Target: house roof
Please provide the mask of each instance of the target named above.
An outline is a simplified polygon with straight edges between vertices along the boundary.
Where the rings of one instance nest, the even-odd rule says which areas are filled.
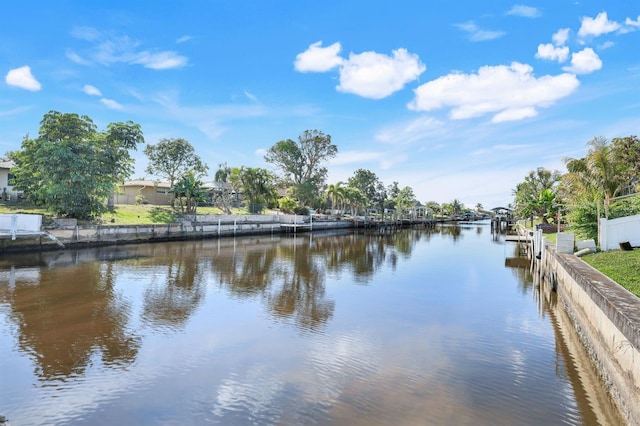
[[[0,168],[3,169],[10,169],[14,167],[16,165],[11,161],[0,161]]]

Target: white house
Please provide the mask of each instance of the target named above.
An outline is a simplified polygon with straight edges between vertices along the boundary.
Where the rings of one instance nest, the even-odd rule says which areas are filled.
[[[15,200],[18,195],[17,191],[14,191],[12,185],[9,184],[9,182],[13,177],[9,171],[14,167],[14,163],[10,161],[0,161],[0,199],[4,199],[5,195],[7,198],[5,199],[11,199]]]

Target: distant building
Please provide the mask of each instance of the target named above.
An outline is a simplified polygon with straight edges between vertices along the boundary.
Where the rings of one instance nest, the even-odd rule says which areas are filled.
[[[169,182],[161,182],[149,180],[132,180],[119,185],[119,192],[115,195],[114,200],[115,204],[138,204],[167,205],[171,205],[175,195],[170,190],[171,188]]]

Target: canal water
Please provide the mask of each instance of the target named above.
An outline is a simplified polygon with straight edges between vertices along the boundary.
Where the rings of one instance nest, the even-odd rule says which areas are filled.
[[[541,425],[622,424],[562,308],[529,272],[526,262],[513,261],[518,247],[493,234],[488,224],[401,230],[393,233],[349,231],[121,246],[78,251],[3,256],[0,260],[0,411],[13,425],[422,425]]]

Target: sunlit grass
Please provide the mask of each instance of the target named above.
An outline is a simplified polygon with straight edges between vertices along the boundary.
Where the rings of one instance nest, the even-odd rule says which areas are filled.
[[[45,207],[38,206],[34,206],[33,204],[26,202],[0,202],[0,213],[7,214],[16,214],[20,213],[33,214],[49,215]]]
[[[175,222],[181,215],[179,208],[175,209],[169,206],[139,205],[133,205],[121,204],[115,206],[114,210],[105,214],[101,218],[102,224],[128,225],[145,224],[163,224]],[[217,207],[197,207],[197,215],[220,214],[224,214],[223,210]],[[248,214],[247,209],[232,209],[232,214]]]
[[[181,215],[179,208],[175,209],[169,206],[158,206],[145,204],[141,205],[118,204],[113,209],[107,212],[94,222],[105,225],[113,224],[118,225],[164,224],[175,222]],[[17,214],[15,213],[32,214],[39,214],[49,221],[55,217],[43,207],[34,205],[28,202],[7,202],[5,203],[0,203],[0,213]],[[208,207],[197,207],[197,214],[202,215],[208,215],[225,214],[221,208],[206,206]],[[231,213],[237,215],[244,215],[249,214],[248,210],[244,208],[232,208]],[[262,214],[274,214],[270,211],[266,211]]]
[[[582,259],[593,267],[618,283],[640,298],[640,250],[636,249],[632,251],[613,250],[591,254],[582,257]]]
[[[171,223],[175,221],[176,217],[174,211],[170,207],[146,205],[116,205],[114,209],[108,212],[101,217],[102,224],[126,225],[130,225],[162,223]]]

